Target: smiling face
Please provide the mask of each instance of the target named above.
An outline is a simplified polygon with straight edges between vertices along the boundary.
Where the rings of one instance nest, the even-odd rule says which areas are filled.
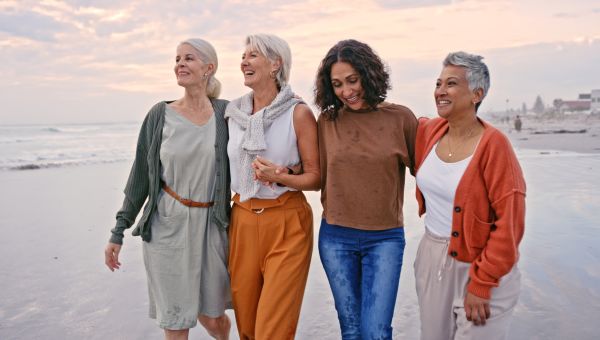
[[[191,45],[183,43],[177,47],[177,52],[175,60],[176,61],[174,69],[178,85],[183,87],[198,86],[206,83],[207,79],[204,75],[205,74],[209,75],[214,67],[212,64],[205,64],[201,59],[199,54]]]
[[[482,94],[482,90],[478,89],[474,91],[470,89],[466,75],[466,68],[460,66],[448,65],[443,68],[439,77],[436,82],[434,96],[439,117],[448,119],[466,113],[470,113],[475,114],[475,104],[481,100]]]
[[[248,45],[242,56],[241,69],[244,76],[244,85],[254,89],[259,86],[267,84],[275,83],[275,79],[270,76],[277,71],[278,67],[277,63],[272,63],[269,59],[259,52],[253,49]]]
[[[340,61],[333,64],[331,68],[331,84],[337,97],[343,104],[351,109],[356,110],[368,108],[368,105],[364,99],[364,91],[361,84],[361,79],[359,73],[349,63]]]

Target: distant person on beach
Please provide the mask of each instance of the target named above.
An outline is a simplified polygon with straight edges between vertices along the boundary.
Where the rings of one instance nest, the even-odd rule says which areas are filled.
[[[516,131],[519,132],[521,131],[522,126],[522,122],[519,115],[517,115],[514,121],[514,126]]]
[[[247,35],[241,63],[244,82],[252,91],[230,103],[226,110],[230,137],[228,146],[231,174],[231,187],[234,192],[231,224],[229,233],[231,246],[229,264],[233,302],[240,339],[276,340],[294,339],[311,259],[313,239],[313,220],[312,211],[301,190],[318,190],[320,178],[316,120],[310,108],[296,97],[288,83],[291,65],[291,52],[287,42],[277,36],[266,34]],[[302,173],[293,176],[292,166],[302,163]],[[276,171],[282,165],[287,171],[280,173]],[[271,186],[265,186],[260,182],[269,182]]]
[[[425,233],[418,248],[414,266],[421,321],[421,339],[506,339],[511,317],[520,293],[520,273],[517,266],[519,255],[518,247],[524,232],[525,208],[525,184],[521,168],[509,141],[499,130],[477,116],[477,109],[488,92],[490,81],[488,68],[482,61],[482,57],[462,52],[448,54],[443,63],[443,68],[436,84],[434,95],[439,118],[420,118],[416,144],[416,166],[417,200],[419,204],[419,215],[425,214]]]
[[[225,313],[225,308],[231,308],[230,288],[227,267],[228,246],[227,231],[230,211],[229,166],[226,152],[228,133],[224,113],[228,101],[218,99],[220,84],[214,76],[218,66],[217,55],[212,45],[201,39],[190,39],[178,44],[174,69],[178,85],[185,89],[184,97],[174,101],[162,101],[152,107],[144,121],[139,135],[135,158],[124,193],[126,198],[116,217],[117,221],[105,251],[105,263],[111,271],[120,268],[119,256],[125,229],[130,228],[147,199],[142,216],[132,234],[143,238],[143,254],[147,275],[150,304],[149,315],[164,329],[165,339],[188,339],[189,329],[195,326],[198,320],[215,339],[229,339],[230,321]]]
[[[367,44],[354,40],[342,40],[332,47],[321,62],[317,75],[315,90],[315,102],[321,111],[318,120],[319,144],[321,168],[321,199],[323,211],[319,235],[319,254],[332,291],[340,325],[342,339],[392,339],[392,319],[396,300],[405,244],[403,213],[403,203],[406,169],[413,173],[415,140],[417,121],[411,110],[404,106],[383,101],[390,86],[389,75],[381,59]]]

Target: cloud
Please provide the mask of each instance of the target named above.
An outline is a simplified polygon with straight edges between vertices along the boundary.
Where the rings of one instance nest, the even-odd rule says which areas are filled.
[[[393,9],[402,9],[435,6],[445,5],[449,5],[456,1],[448,0],[406,0],[402,1],[392,0],[376,0],[376,3],[384,8]]]
[[[15,37],[20,37],[40,41],[55,41],[55,35],[68,28],[67,26],[51,17],[46,16],[35,13],[17,11],[19,12],[8,12],[0,13],[0,31],[7,33]]]
[[[560,13],[555,13],[553,16],[557,18],[566,19],[570,19],[577,18],[581,16],[580,14],[564,12],[558,12]]]
[[[420,112],[433,111],[430,96],[432,82],[439,73],[441,59],[450,51],[459,49],[482,54],[491,62],[496,51],[521,51],[535,55],[541,66],[520,60],[520,65],[530,65],[535,70],[555,67],[544,62],[545,58],[524,46],[548,46],[543,53],[598,52],[584,48],[597,46],[600,33],[597,21],[598,6],[592,0],[576,0],[567,4],[535,0],[523,2],[459,0],[418,1],[364,0],[317,0],[278,1],[270,0],[201,1],[115,0],[0,0],[0,98],[8,107],[0,113],[2,122],[8,112],[22,112],[18,93],[35,89],[51,107],[58,107],[68,94],[90,99],[89,105],[99,105],[98,97],[131,101],[130,106],[150,104],[152,99],[172,98],[181,94],[182,89],[176,86],[172,72],[174,52],[178,42],[190,37],[199,37],[209,40],[218,51],[220,65],[217,77],[223,82],[223,97],[231,99],[246,92],[239,69],[244,37],[248,34],[261,32],[277,34],[289,42],[293,56],[291,82],[295,90],[310,102],[315,73],[319,63],[329,48],[339,40],[353,38],[366,42],[391,66],[393,83],[389,99],[408,104]],[[584,76],[597,72],[597,67],[585,55],[582,59],[590,70]],[[507,86],[498,96],[520,97]],[[483,104],[493,106],[495,102],[493,93]],[[503,72],[513,77],[513,69],[499,68]],[[569,13],[582,13],[579,18],[571,18]],[[516,71],[528,75],[526,66]],[[500,83],[496,82],[492,91],[500,88]],[[547,87],[560,86],[560,81]],[[502,57],[512,60],[509,53]],[[506,83],[521,83],[512,79]],[[9,86],[23,87],[22,91]]]

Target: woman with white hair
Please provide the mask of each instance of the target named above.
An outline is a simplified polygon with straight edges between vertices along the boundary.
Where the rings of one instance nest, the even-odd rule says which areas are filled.
[[[178,85],[184,88],[184,97],[174,101],[161,101],[152,107],[142,125],[138,140],[135,158],[125,190],[125,200],[116,217],[117,221],[105,251],[105,263],[111,271],[120,268],[119,255],[125,230],[133,224],[143,205],[147,201],[142,216],[132,234],[143,238],[143,256],[147,274],[150,314],[164,330],[165,339],[188,339],[189,329],[195,326],[198,320],[215,339],[229,339],[230,322],[224,310],[231,307],[229,282],[227,270],[227,230],[230,212],[229,165],[226,151],[228,134],[224,113],[228,101],[218,99],[220,84],[214,76],[218,66],[217,55],[212,45],[201,39],[189,39],[178,44],[174,69]]]
[[[229,265],[233,303],[240,339],[294,339],[312,253],[313,225],[312,212],[301,190],[319,190],[320,178],[316,121],[309,107],[294,95],[288,82],[291,64],[291,54],[288,44],[276,35],[258,34],[246,37],[246,49],[242,56],[241,68],[245,84],[253,91],[231,102],[226,109],[229,126],[228,154],[230,159],[231,187],[235,194],[229,233],[230,239],[230,252]],[[303,173],[293,176],[291,166],[302,163]],[[288,172],[278,173],[273,163],[287,167]],[[262,185],[260,181],[273,183],[269,186]]]
[[[436,84],[434,95],[439,117],[431,119],[423,118],[419,120],[415,149],[417,194],[420,215],[425,214],[425,234],[420,242],[415,263],[416,287],[420,309],[421,339],[506,339],[511,316],[520,293],[520,274],[516,264],[519,258],[518,247],[524,232],[526,186],[520,166],[512,147],[506,136],[487,122],[477,117],[477,110],[488,91],[490,83],[489,72],[481,57],[463,52],[448,54],[443,63],[443,68]]]

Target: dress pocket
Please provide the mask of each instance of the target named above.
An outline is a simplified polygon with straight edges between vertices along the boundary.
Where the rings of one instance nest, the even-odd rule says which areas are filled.
[[[475,248],[484,248],[486,244],[490,234],[493,223],[489,222],[485,222],[473,214],[472,222],[472,226],[469,239],[469,246]]]
[[[167,195],[163,195],[160,199],[155,213],[151,221],[152,238],[148,246],[148,250],[153,250],[179,248],[184,248],[187,236],[188,208],[182,205],[171,197]]]

